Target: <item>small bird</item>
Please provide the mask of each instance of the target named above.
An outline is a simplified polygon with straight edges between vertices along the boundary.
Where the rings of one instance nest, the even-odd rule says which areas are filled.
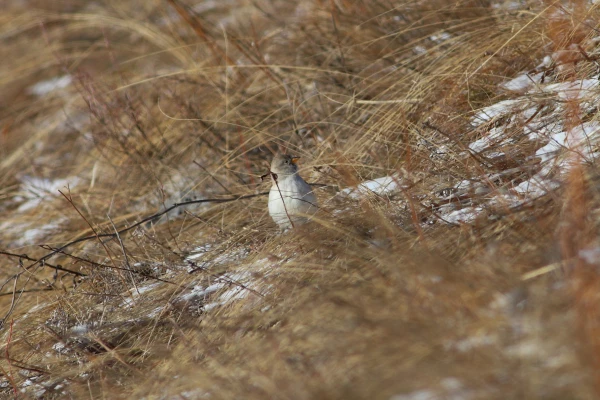
[[[268,204],[269,214],[282,230],[284,230],[307,222],[309,217],[317,211],[318,205],[316,197],[312,191],[312,188],[299,176],[297,162],[299,157],[292,156],[287,154],[277,153],[273,158],[270,169],[272,184],[269,195],[269,200]]]

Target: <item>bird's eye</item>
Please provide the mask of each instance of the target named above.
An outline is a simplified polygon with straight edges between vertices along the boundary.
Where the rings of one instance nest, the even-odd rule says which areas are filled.
[[[291,162],[289,160],[285,160],[285,164],[289,164]]]

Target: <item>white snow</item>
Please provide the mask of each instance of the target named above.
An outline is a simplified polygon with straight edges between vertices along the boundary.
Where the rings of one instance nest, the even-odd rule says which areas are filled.
[[[52,347],[52,349],[59,353],[63,353],[66,347],[66,345],[62,342],[56,342]]]
[[[76,186],[80,183],[80,179],[76,177],[72,177],[61,179],[49,179],[25,175],[20,178],[21,183],[18,195],[11,198],[14,203],[19,205],[15,213],[16,217],[38,207],[42,207],[60,196],[59,189],[64,193],[68,192],[68,188],[72,188]],[[0,222],[0,231],[6,234],[7,238],[11,235],[16,238],[10,243],[11,246],[18,247],[34,244],[59,228],[68,219],[61,217],[57,217],[48,223],[40,225],[38,220],[24,220],[22,219],[18,222],[8,219]]]
[[[64,76],[55,77],[47,80],[41,81],[31,86],[27,90],[28,92],[37,96],[43,96],[53,91],[64,88],[68,86],[72,83],[72,77],[69,75],[62,75]]]
[[[166,307],[164,306],[159,306],[147,313],[148,318],[154,318],[158,316],[164,311]]]
[[[428,38],[431,38],[429,39],[437,43],[440,43],[449,39],[452,37],[451,34],[450,34],[446,32],[440,32],[440,33],[432,35]]]
[[[532,123],[528,124],[524,126],[524,133],[527,135],[529,140],[533,141],[537,141],[546,142],[550,137],[563,131],[564,127],[562,121],[547,121]],[[529,118],[528,116],[524,115],[524,118]]]
[[[413,48],[415,49],[413,49],[416,54],[423,54],[427,53],[427,49],[424,46],[418,45]]]
[[[196,248],[186,257],[186,261],[190,261],[195,263],[188,266],[188,271],[191,271],[197,268],[209,268],[234,262],[238,262],[249,256],[249,250],[245,248],[241,247],[226,249],[214,248],[213,244],[207,243]],[[218,254],[214,255],[210,254],[211,251]],[[203,257],[208,255],[207,259],[202,259]]]
[[[72,188],[76,186],[80,183],[80,179],[76,177],[72,177],[64,179],[58,179],[52,180],[43,178],[28,176],[24,176],[21,180],[21,186],[20,190],[22,194],[17,200],[25,201],[18,207],[18,212],[23,212],[36,207],[44,200],[54,196],[61,195],[57,192],[60,190],[66,192],[68,188]]]
[[[179,297],[184,300],[188,300],[201,297],[205,299],[209,295],[229,286],[234,286],[236,287],[232,290],[237,293],[237,291],[240,287],[235,284],[243,282],[250,278],[251,274],[247,272],[240,272],[238,273],[226,274],[220,277],[213,283],[208,286],[199,285],[195,285],[191,291]],[[228,293],[227,298],[231,297]]]
[[[485,346],[493,345],[493,344],[497,343],[498,338],[494,335],[490,334],[482,334],[468,337],[451,343],[449,342],[444,345],[447,349],[454,349],[460,352],[465,353],[470,351],[473,349]]]
[[[484,209],[481,207],[468,207],[452,211],[446,214],[442,213],[441,216],[444,220],[450,223],[468,223],[474,221],[477,217]]]
[[[550,67],[553,63],[554,62],[552,58],[552,57],[547,55],[543,58],[542,63],[537,67],[540,68],[546,68]]]
[[[268,292],[268,287],[262,287],[260,280],[255,274],[245,271],[240,273],[228,275],[225,277],[228,279],[223,279],[207,288],[206,293],[215,292],[226,288],[226,290],[222,291],[215,300],[210,303],[204,305],[204,309],[208,311],[216,307],[230,304],[234,301],[244,299],[254,290],[264,293]],[[268,273],[268,272],[261,277],[264,278]]]
[[[529,199],[533,199],[538,198],[546,194],[550,191],[556,189],[559,185],[558,183],[553,181],[545,180],[538,175],[531,178],[522,182],[513,188],[514,191],[522,195],[526,195]]]
[[[195,260],[202,257],[203,256],[209,251],[210,251],[213,246],[213,245],[209,243],[198,246],[185,258],[188,260],[194,261]]]
[[[547,93],[551,93],[556,95],[560,98],[564,100],[584,99],[596,96],[598,96],[598,91],[599,81],[596,79],[586,79],[582,80],[579,80],[549,84],[543,87],[543,91]]]
[[[569,130],[565,126],[565,112],[569,102],[578,102],[580,111],[579,119],[597,104],[600,93],[598,79],[586,79],[555,83],[547,83],[553,80],[550,74],[542,84],[543,71],[551,67],[555,61],[548,55],[533,72],[522,72],[512,79],[499,85],[503,89],[522,95],[516,98],[499,101],[477,111],[470,121],[474,129],[494,120],[498,123],[486,128],[479,138],[468,145],[469,150],[475,153],[487,151],[486,158],[505,156],[504,152],[497,151],[494,146],[510,146],[513,140],[530,139],[535,154],[527,156],[530,161],[541,161],[541,166],[533,176],[510,187],[506,190],[490,191],[488,198],[477,197],[473,199],[464,197],[465,191],[494,179],[482,176],[460,181],[454,187],[458,193],[448,197],[459,201],[440,206],[438,210],[440,217],[450,223],[469,223],[475,220],[485,208],[497,206],[512,208],[546,195],[560,186],[560,178],[574,165],[582,161],[593,162],[600,154],[598,143],[600,128],[600,122],[594,120],[583,122]],[[536,95],[542,95],[543,100],[549,97],[559,101],[542,103]],[[528,123],[522,128],[525,136],[517,135],[520,124],[525,121]],[[513,175],[516,171],[505,174],[508,179]],[[504,182],[504,178],[500,176],[499,182]]]
[[[590,264],[600,264],[600,247],[595,247],[593,248],[588,248],[582,249],[578,252],[578,256],[586,262]]]
[[[165,284],[163,283],[165,282],[157,281],[152,283],[131,288],[126,296],[123,300],[122,305],[124,307],[132,307],[139,298],[143,297],[142,295],[159,287]]]
[[[496,9],[511,10],[519,10],[523,8],[523,4],[521,2],[517,1],[505,1],[503,2],[495,2],[492,4],[492,8]]]
[[[358,199],[369,194],[374,194],[382,196],[389,195],[399,190],[398,182],[402,179],[396,175],[394,176],[387,176],[363,182],[356,186],[344,189],[339,193],[343,196],[347,196],[354,199]]]
[[[562,131],[553,134],[547,144],[536,151],[536,156],[541,158],[542,163],[545,163],[544,167],[540,174],[546,175],[550,172],[552,168],[559,167],[564,172],[569,170],[575,160],[564,158],[557,158],[559,150],[568,150],[580,156],[584,159],[590,161],[594,156],[592,143],[597,142],[600,129],[600,123],[594,121],[590,121],[575,127],[570,132]]]
[[[18,233],[17,238],[11,242],[11,246],[20,247],[34,244],[47,235],[57,230],[66,219],[62,218],[58,218],[58,219],[47,224],[43,225],[36,225],[36,221],[20,223],[15,223],[11,220],[7,220],[1,223],[0,224],[0,232],[13,234]]]
[[[455,189],[466,189],[470,188],[473,184],[473,182],[469,180],[464,180],[460,181],[456,184],[454,186]]]
[[[439,384],[436,389],[420,389],[407,393],[392,395],[388,400],[466,400],[473,397],[472,391],[466,388],[464,384],[458,379],[454,377],[447,377],[440,379]]]
[[[538,84],[540,84],[543,76],[543,72],[542,72],[531,75],[526,73],[518,76],[508,81],[501,84],[500,87],[506,90],[514,92],[523,93],[530,89]]]
[[[492,128],[487,135],[471,143],[469,147],[472,151],[477,153],[481,152],[494,145],[496,145],[505,140],[505,133],[504,129],[498,128]]]
[[[487,122],[500,115],[511,113],[518,111],[518,109],[522,107],[524,103],[524,99],[513,99],[509,100],[504,100],[484,108],[480,109],[471,120],[472,125],[476,127],[483,123]]]
[[[81,335],[86,333],[88,332],[90,328],[89,325],[85,324],[79,324],[81,325],[76,325],[74,326],[70,329],[73,334]]]
[[[423,389],[406,394],[398,395],[394,395],[388,400],[438,400],[442,398],[436,394],[438,393],[431,390]]]
[[[189,302],[195,299],[206,300],[210,300],[210,302],[203,305],[204,310],[208,311],[216,307],[227,305],[235,301],[240,300],[245,298],[254,291],[264,294],[269,291],[270,285],[265,284],[263,281],[272,271],[271,263],[265,258],[254,262],[243,270],[227,273],[213,280],[209,285],[197,284],[187,293],[178,297],[182,301]]]

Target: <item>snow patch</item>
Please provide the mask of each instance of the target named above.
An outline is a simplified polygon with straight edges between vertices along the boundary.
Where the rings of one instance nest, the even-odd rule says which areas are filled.
[[[189,302],[198,301],[202,304],[202,308],[207,311],[217,307],[227,305],[239,300],[246,298],[250,293],[257,292],[264,294],[268,292],[270,287],[263,282],[265,278],[269,276],[272,271],[271,263],[266,258],[254,262],[244,270],[224,274],[213,280],[209,285],[197,284],[187,293],[179,296],[179,301]],[[206,304],[205,301],[211,301]]]
[[[129,290],[128,297],[125,297],[122,303],[122,307],[132,307],[139,298],[145,293],[155,289],[160,286],[161,286],[165,283],[158,281],[146,285],[140,286],[135,287]]]
[[[441,215],[442,219],[447,222],[456,224],[461,223],[469,223],[475,220],[483,210],[483,207],[468,207],[448,212]]]
[[[512,189],[519,194],[526,196],[530,199],[535,199],[545,195],[550,191],[556,189],[560,186],[557,182],[545,180],[539,176],[535,176],[531,178],[522,182]]]
[[[525,100],[521,99],[513,99],[509,100],[504,100],[479,110],[471,120],[471,124],[476,127],[484,123],[489,121],[498,116],[509,113],[513,113],[523,106]]]
[[[549,139],[547,144],[536,151],[536,156],[541,158],[541,162],[545,164],[540,174],[544,176],[550,173],[553,168],[557,167],[563,172],[568,171],[576,160],[571,157],[571,159],[565,158],[558,158],[558,154],[560,150],[567,150],[575,153],[584,159],[590,161],[596,158],[592,144],[597,141],[598,133],[600,130],[600,123],[595,121],[590,121],[577,126],[569,132],[565,131],[555,132]]]
[[[363,182],[356,186],[344,189],[339,193],[343,196],[347,196],[354,199],[358,199],[371,193],[382,196],[390,195],[398,191],[400,187],[398,183],[401,178],[396,175],[394,176],[387,176]]]
[[[27,90],[28,92],[37,96],[43,96],[51,92],[56,90],[65,88],[72,83],[72,77],[69,75],[63,75],[65,76],[55,77],[47,80],[41,81],[31,86]]]
[[[408,393],[395,395],[390,397],[390,400],[439,400],[443,399],[448,400],[465,400],[472,397],[472,394],[467,390],[465,388],[463,384],[459,379],[452,377],[448,377],[440,380],[437,390],[429,389],[421,389]]]
[[[24,202],[19,206],[18,211],[23,212],[36,207],[47,198],[59,195],[58,190],[65,192],[68,188],[72,188],[76,186],[80,183],[80,179],[76,177],[72,177],[64,179],[57,179],[53,180],[29,176],[24,176],[21,180],[21,187],[20,189],[23,194],[16,200],[24,200]]]
[[[435,391],[429,390],[423,389],[425,390],[420,390],[412,392],[407,394],[397,395],[390,397],[390,400],[440,400],[440,395],[439,397]]]
[[[413,48],[415,49],[413,49],[416,54],[423,54],[427,53],[427,49],[424,46],[418,45]]]
[[[208,243],[197,247],[186,257],[186,261],[191,262],[187,269],[190,272],[199,268],[209,268],[234,262],[239,261],[245,258],[249,255],[249,250],[242,247],[225,249],[215,248],[212,244]],[[203,257],[208,255],[211,251],[215,253],[219,252],[221,254],[212,255],[204,260]]]
[[[541,83],[544,73],[540,72],[532,75],[525,73],[518,76],[504,83],[500,84],[500,87],[506,90],[520,93],[524,93],[534,87]]]
[[[432,35],[428,38],[431,38],[429,39],[437,43],[440,43],[445,41],[451,38],[452,37],[451,34],[450,34],[446,32],[440,32],[440,33]]]
[[[597,247],[593,248],[589,248],[581,249],[578,253],[579,258],[583,259],[583,260],[589,264],[600,264],[600,247]]]
[[[587,99],[593,96],[598,96],[598,91],[599,81],[596,79],[586,79],[580,80],[550,84],[543,87],[543,91],[547,93],[551,93],[556,95],[560,98],[564,100]]]
[[[447,343],[443,346],[449,349],[454,349],[462,353],[470,352],[473,349],[485,346],[493,345],[493,344],[497,343],[497,338],[493,335],[475,335],[452,343]]]
[[[7,234],[11,234],[17,237],[14,241],[10,242],[11,246],[20,247],[34,244],[41,239],[45,237],[49,234],[57,230],[66,219],[58,219],[47,224],[39,226],[35,226],[35,223],[13,223],[13,221],[9,220],[0,223],[0,232]]]
[[[487,135],[471,143],[468,147],[474,152],[479,153],[485,150],[494,145],[496,145],[505,140],[505,133],[504,129],[498,128],[492,128]]]

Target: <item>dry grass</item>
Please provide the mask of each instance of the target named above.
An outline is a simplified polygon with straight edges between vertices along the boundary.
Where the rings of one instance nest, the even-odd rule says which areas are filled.
[[[597,109],[550,92],[525,94],[503,89],[500,84],[524,71],[542,72],[548,81],[561,82],[597,76],[596,7],[584,2],[497,2],[469,0],[386,1],[150,1],[46,2],[13,0],[0,17],[0,260],[2,326],[1,395],[7,398],[284,399],[504,399],[508,398],[593,399],[600,394],[599,309],[597,259],[581,258],[581,250],[598,248],[597,225],[600,202],[596,164],[575,152],[564,152],[575,166],[563,175],[553,171],[561,185],[515,208],[500,198],[545,168],[535,153],[542,145],[523,136],[523,129],[538,121],[572,130],[597,118]],[[208,198],[227,198],[264,192],[270,185],[261,181],[273,151],[284,149],[302,156],[301,174],[310,182],[324,184],[316,190],[323,208],[312,223],[280,235],[268,215],[264,195],[226,203],[205,203],[176,209],[157,221],[102,239],[179,201]],[[472,117],[485,106],[515,98],[538,111],[527,121],[517,112],[474,126]],[[340,196],[338,190],[381,176],[393,176],[402,189],[388,195]],[[479,207],[484,210],[469,223],[444,221],[447,207]],[[508,137],[481,151],[469,151],[469,144],[503,126]],[[40,96],[34,93],[33,84],[56,76],[68,80],[65,86]],[[466,180],[479,183],[481,190],[464,191],[453,197],[439,194]],[[45,259],[46,265],[36,261],[71,241],[90,236]],[[554,62],[539,69],[543,57],[554,54]]]

